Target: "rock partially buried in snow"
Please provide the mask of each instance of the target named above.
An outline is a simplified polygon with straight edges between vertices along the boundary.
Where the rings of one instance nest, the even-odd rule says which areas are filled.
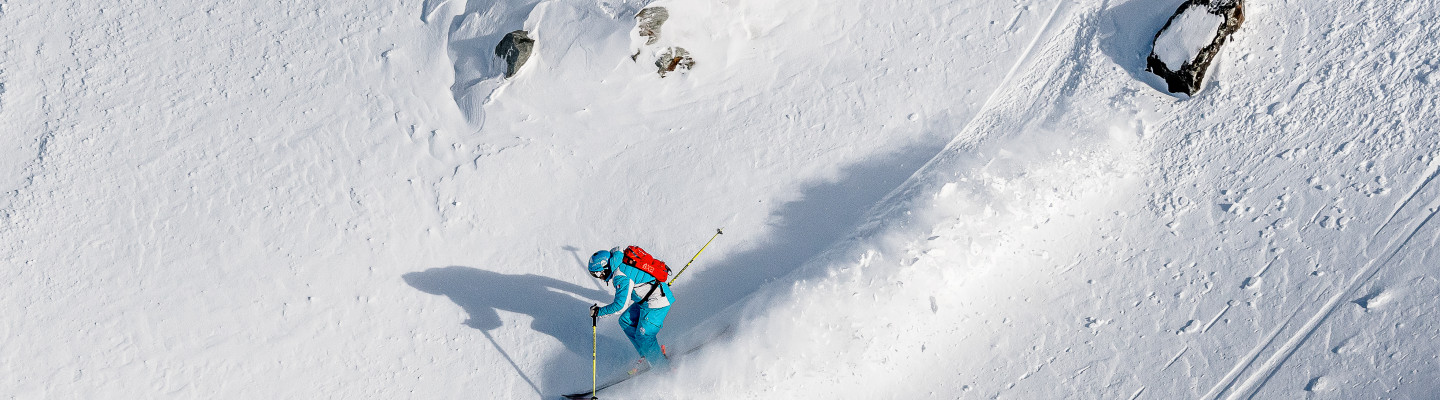
[[[689,70],[694,66],[695,62],[688,51],[671,43],[662,43],[661,33],[661,26],[671,17],[667,8],[657,6],[644,8],[636,14],[636,27],[634,33],[631,37],[632,43],[632,60],[638,61],[641,54],[650,54],[656,57],[654,63],[660,76],[665,77],[668,73],[680,70]]]
[[[532,51],[535,41],[528,36],[528,32],[523,30],[517,30],[507,34],[500,42],[495,49],[496,56],[504,60],[506,64],[505,78],[513,77],[524,64],[526,62]]]
[[[1147,70],[1165,80],[1169,92],[1193,95],[1201,88],[1206,71],[1224,43],[1240,26],[1244,19],[1241,0],[1186,0],[1155,37],[1152,51],[1147,60]]]
[[[652,45],[657,43],[659,39],[661,25],[670,17],[667,9],[663,7],[650,7],[641,10],[636,16],[638,33],[640,37],[645,39],[645,45]]]
[[[661,53],[655,64],[661,77],[665,77],[667,73],[679,70],[688,70],[692,68],[695,63],[689,52],[680,47],[670,47]]]

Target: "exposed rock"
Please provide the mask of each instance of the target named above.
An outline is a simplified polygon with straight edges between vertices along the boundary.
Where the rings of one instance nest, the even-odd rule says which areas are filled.
[[[663,43],[671,40],[661,40],[661,27],[670,17],[668,10],[663,7],[648,7],[641,10],[635,15],[636,21],[636,36],[632,36],[632,60],[639,61],[639,57],[642,53],[656,56],[655,63],[659,74],[663,79],[668,73],[680,70],[689,70],[694,66],[695,62],[688,51],[671,43]]]
[[[637,28],[640,37],[645,39],[645,45],[654,45],[659,39],[661,26],[669,17],[668,10],[663,7],[650,7],[641,10],[636,16]]]
[[[661,53],[655,64],[658,68],[658,72],[662,78],[668,73],[678,70],[689,70],[694,66],[695,62],[691,57],[688,51],[680,47],[670,47]]]
[[[1240,26],[1244,19],[1242,0],[1186,0],[1156,35],[1151,52],[1147,60],[1147,70],[1165,80],[1171,93],[1183,93],[1191,96],[1200,89],[1207,70],[1216,55],[1227,40]]]
[[[506,34],[495,49],[496,56],[504,60],[506,64],[506,70],[505,77],[508,78],[514,76],[527,60],[531,54],[535,41],[528,37],[528,32],[523,30],[517,30]]]

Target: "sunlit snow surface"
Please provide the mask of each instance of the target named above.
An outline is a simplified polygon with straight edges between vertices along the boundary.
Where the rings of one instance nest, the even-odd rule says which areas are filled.
[[[589,387],[591,338],[587,306],[609,296],[581,265],[593,250],[637,243],[673,265],[683,265],[720,226],[726,229],[674,286],[677,302],[659,338],[674,349],[704,346],[677,359],[675,372],[646,375],[603,393],[609,398],[1206,398],[1432,398],[1440,388],[1436,210],[1440,208],[1437,90],[1438,6],[1427,2],[1364,2],[1344,5],[1247,3],[1247,23],[1218,56],[1204,95],[1181,102],[1142,81],[1151,43],[1179,1],[655,1],[672,9],[660,45],[684,46],[696,59],[695,69],[659,78],[652,60],[634,60],[633,15],[645,1],[432,1],[0,2],[0,225],[0,394],[19,399],[84,398],[550,398]],[[500,35],[521,28],[537,39],[535,54],[515,78],[501,81],[489,53]],[[609,317],[598,331],[600,376],[627,368],[636,355]]]
[[[1225,20],[1223,16],[1213,14],[1207,11],[1206,7],[1194,6],[1188,8],[1171,22],[1169,26],[1158,34],[1154,46],[1154,52],[1166,66],[1169,70],[1178,71],[1184,64],[1193,60],[1204,47],[1212,43],[1220,26]]]

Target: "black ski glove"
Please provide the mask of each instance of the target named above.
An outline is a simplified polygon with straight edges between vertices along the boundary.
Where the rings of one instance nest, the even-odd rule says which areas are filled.
[[[598,304],[593,304],[590,308],[590,315],[593,319],[594,318],[598,316],[599,307]]]

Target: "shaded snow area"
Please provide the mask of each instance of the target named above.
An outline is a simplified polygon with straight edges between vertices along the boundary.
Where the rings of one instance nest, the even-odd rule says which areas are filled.
[[[1285,399],[1434,398],[1440,395],[1440,223],[1440,116],[1436,107],[1440,6],[1429,2],[1247,3],[1247,22],[1218,56],[1204,95],[1180,101],[1143,82],[1151,42],[1181,1],[1106,0],[902,1],[615,0],[278,2],[0,2],[0,278],[0,394],[17,399],[90,398],[556,398],[591,385],[589,305],[612,297],[582,266],[592,251],[634,243],[679,268],[722,226],[726,230],[674,284],[676,302],[659,337],[678,354],[672,371],[647,373],[601,392],[601,398]],[[647,5],[670,9],[657,46],[682,46],[695,58],[694,68],[659,76],[649,48],[635,60],[634,14]],[[601,378],[630,367],[638,357],[612,317],[601,319],[596,343]],[[523,28],[536,40],[534,53],[513,79],[491,55],[501,35]],[[1175,33],[1166,50],[1193,55],[1195,35]]]
[[[1226,19],[1222,16],[1208,12],[1207,7],[1193,6],[1188,8],[1177,17],[1157,35],[1154,45],[1154,52],[1166,66],[1170,70],[1177,71],[1185,64],[1194,60],[1203,48],[1213,42],[1217,32]]]

